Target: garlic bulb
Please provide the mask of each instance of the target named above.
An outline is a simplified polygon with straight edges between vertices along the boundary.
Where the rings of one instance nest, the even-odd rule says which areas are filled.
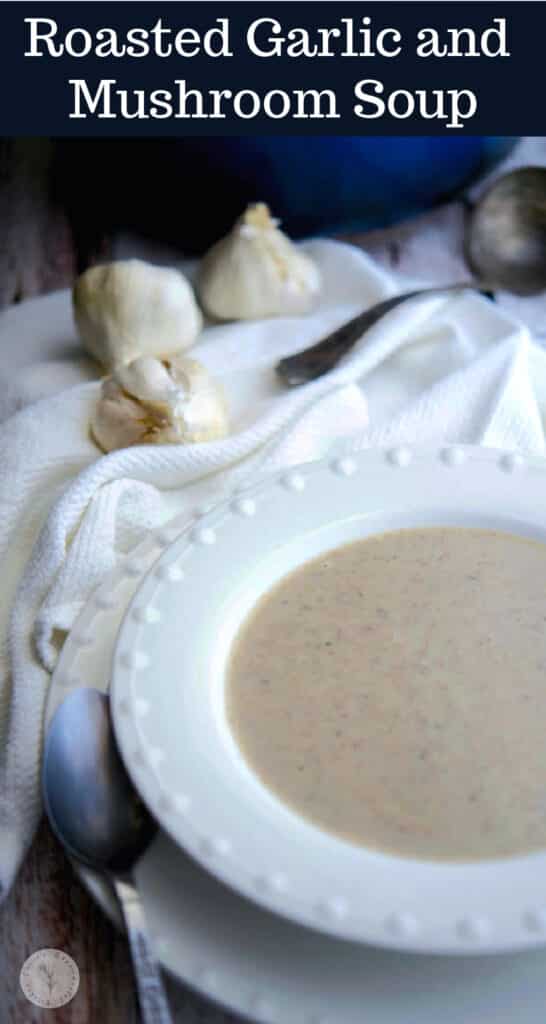
[[[248,207],[229,234],[214,245],[205,256],[201,266],[198,283],[198,293],[202,306],[209,315],[222,320],[260,318],[281,315],[301,314],[309,310],[320,289],[320,275],[317,267],[278,227],[266,204],[258,203]]]
[[[175,269],[156,266],[136,259],[95,266],[85,271],[76,281],[73,291],[74,315],[83,346],[109,371],[145,355],[162,357],[187,348],[194,342],[202,327],[202,317],[189,282]]]
[[[228,433],[228,416],[222,391],[199,362],[181,355],[176,355],[162,361],[153,357],[142,357],[117,370],[103,381],[101,395],[95,408],[91,424],[91,433],[96,442],[105,452],[138,444],[194,443],[222,438]]]

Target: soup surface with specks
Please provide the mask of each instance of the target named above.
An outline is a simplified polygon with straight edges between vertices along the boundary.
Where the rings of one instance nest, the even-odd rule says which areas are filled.
[[[546,847],[546,545],[536,540],[479,528],[430,527],[387,532],[328,552],[288,574],[262,598],[243,625],[235,641],[228,668],[226,707],[231,730],[251,770],[287,805],[319,827],[358,844],[404,856],[443,859],[495,858]]]

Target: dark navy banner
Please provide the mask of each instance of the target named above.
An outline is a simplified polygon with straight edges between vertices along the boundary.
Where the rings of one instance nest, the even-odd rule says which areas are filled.
[[[544,2],[345,3],[339,2],[49,3],[4,2],[0,9],[0,73],[2,77],[1,135],[115,136],[240,135],[546,135],[546,119],[541,85],[544,60]]]

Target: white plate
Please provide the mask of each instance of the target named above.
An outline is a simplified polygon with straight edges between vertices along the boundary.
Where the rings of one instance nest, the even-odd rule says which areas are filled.
[[[197,866],[163,832],[138,865],[137,878],[158,954],[164,966],[176,977],[208,997],[261,1024],[386,1024],[463,1024],[491,1021],[501,1024],[543,1024],[546,1001],[546,954],[538,951],[491,957],[426,956],[389,952],[342,941],[298,927],[242,899]],[[64,696],[81,685],[108,690],[113,650],[120,622],[142,575],[157,558],[163,546],[177,535],[175,524],[169,531],[149,535],[126,565],[106,579],[87,604],[66,641],[49,690],[46,725]],[[119,919],[111,889],[97,876],[77,867],[85,885],[111,918]],[[535,893],[534,915],[525,922],[539,941],[546,944],[546,891]]]
[[[326,833],[300,818],[267,790],[250,771],[231,735],[224,712],[225,667],[234,635],[253,604],[278,578],[302,562],[341,543],[389,528],[426,524],[482,525],[546,539],[546,462],[477,448],[371,450],[329,462],[313,463],[279,475],[215,508],[170,545],[140,587],[120,631],[113,668],[113,713],[118,740],[131,777],[167,833],[218,878],[273,911],[342,937],[401,949],[440,952],[492,951],[527,947],[543,940],[535,925],[542,914],[546,890],[546,851],[502,860],[461,863],[418,861],[367,850]]]

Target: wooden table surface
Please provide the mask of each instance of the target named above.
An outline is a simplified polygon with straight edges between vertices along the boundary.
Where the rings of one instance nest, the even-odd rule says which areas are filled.
[[[44,822],[12,891],[0,912],[0,1024],[137,1024],[139,1018],[126,939],[119,934],[96,906],[81,885]],[[353,238],[384,265],[426,280],[444,282],[459,280],[465,271],[462,256],[462,238],[465,213],[463,205],[454,203],[399,228]],[[45,947],[59,948],[70,954],[78,964],[81,980],[79,991],[68,1005],[58,1010],[41,1010],[29,1004],[19,987],[19,973],[24,960],[36,950]],[[235,1024],[240,1019],[212,1005],[168,978],[168,992],[176,1024]]]

